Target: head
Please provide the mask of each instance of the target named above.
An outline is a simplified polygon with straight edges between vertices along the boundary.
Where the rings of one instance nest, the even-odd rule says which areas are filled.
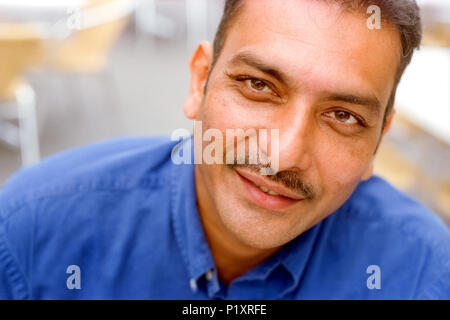
[[[378,145],[389,128],[392,121],[396,87],[415,50],[420,44],[421,29],[417,6],[413,0],[288,0],[284,1],[264,0],[228,0],[213,46],[206,42],[199,45],[191,60],[191,82],[189,95],[185,105],[185,113],[189,118],[202,121],[203,129],[213,128],[225,133],[227,129],[279,130],[279,162],[277,175],[269,176],[258,175],[258,165],[212,165],[202,164],[196,166],[196,182],[204,191],[199,200],[211,203],[224,227],[244,244],[257,248],[273,248],[285,244],[335,211],[347,200],[361,181],[370,178]],[[367,22],[371,15],[366,9],[371,5],[377,5],[381,10],[381,29],[368,29]],[[267,193],[265,188],[272,190],[276,195]],[[269,150],[273,141],[268,141]]]

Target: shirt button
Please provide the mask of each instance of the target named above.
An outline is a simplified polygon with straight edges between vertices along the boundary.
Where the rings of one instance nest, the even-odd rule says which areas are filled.
[[[206,279],[209,281],[213,279],[213,272],[212,270],[208,270],[206,273]]]
[[[198,288],[197,289],[197,284],[195,279],[193,278],[191,279],[190,280],[190,286],[192,291],[195,292],[196,292]]]

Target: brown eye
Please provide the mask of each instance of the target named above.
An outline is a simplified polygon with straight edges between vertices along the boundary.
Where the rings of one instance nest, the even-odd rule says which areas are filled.
[[[256,79],[248,79],[244,81],[251,89],[255,91],[262,92],[273,93],[272,89],[267,85],[264,81]]]
[[[351,115],[347,112],[341,111],[339,111],[335,113],[335,116],[337,120],[343,122],[347,122],[351,117]]]
[[[250,80],[251,82],[251,87],[256,90],[261,91],[266,87],[265,83],[260,80]]]
[[[338,121],[339,122],[346,124],[356,124],[359,122],[358,121],[353,115],[348,112],[344,111],[334,111],[326,113],[326,115]]]

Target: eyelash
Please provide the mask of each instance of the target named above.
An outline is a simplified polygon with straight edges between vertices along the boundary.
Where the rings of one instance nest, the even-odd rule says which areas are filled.
[[[351,112],[344,109],[337,109],[335,110],[334,110],[326,112],[326,113],[330,113],[335,112],[333,113],[344,112],[349,114],[349,115],[354,117],[358,124],[365,128],[368,127],[367,122],[366,124],[365,120]]]
[[[227,76],[236,81],[243,82],[247,80],[255,80],[263,82],[267,87],[271,89],[276,96],[279,97],[278,93],[277,92],[273,87],[274,87],[271,83],[265,80],[260,79],[253,76],[245,75],[234,75],[227,73]]]

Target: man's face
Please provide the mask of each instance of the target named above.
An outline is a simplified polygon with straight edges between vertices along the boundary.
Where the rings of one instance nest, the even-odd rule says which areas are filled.
[[[370,17],[364,13],[347,13],[337,6],[318,1],[283,0],[244,1],[244,7],[229,29],[224,47],[209,77],[206,95],[202,95],[198,85],[193,88],[185,108],[188,116],[202,122],[204,131],[210,128],[219,129],[225,138],[225,129],[279,129],[279,174],[273,177],[262,176],[256,171],[244,166],[210,165],[204,164],[196,166],[196,183],[201,185],[224,227],[243,243],[254,248],[273,248],[285,244],[323,219],[340,207],[349,197],[360,181],[370,177],[374,153],[383,133],[383,117],[393,85],[401,50],[399,35],[394,27],[384,26],[379,30],[367,29],[366,20]],[[192,65],[201,64],[201,56],[193,57]],[[266,193],[259,186],[275,191],[279,196]],[[198,74],[197,81],[204,81],[205,77]],[[194,68],[193,72],[202,73],[201,68]]]

